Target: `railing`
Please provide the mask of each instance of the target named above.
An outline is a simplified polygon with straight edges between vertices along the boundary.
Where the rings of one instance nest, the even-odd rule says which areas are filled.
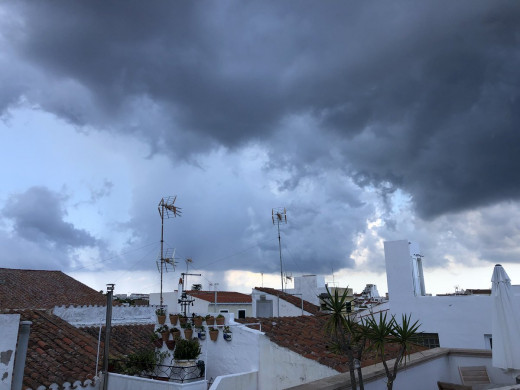
[[[108,371],[115,373],[165,381],[183,382],[199,380],[204,378],[205,368],[204,360],[175,362],[171,365],[155,364],[149,361],[141,361],[117,359],[110,359]]]

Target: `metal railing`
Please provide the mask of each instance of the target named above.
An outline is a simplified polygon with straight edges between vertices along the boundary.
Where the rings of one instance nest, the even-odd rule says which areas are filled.
[[[196,362],[178,362],[172,361],[172,365],[155,364],[148,361],[141,361],[118,359],[110,359],[109,364],[108,371],[114,373],[125,375],[134,376],[165,381],[182,382],[200,380],[204,378],[205,368],[205,363],[201,359]]]

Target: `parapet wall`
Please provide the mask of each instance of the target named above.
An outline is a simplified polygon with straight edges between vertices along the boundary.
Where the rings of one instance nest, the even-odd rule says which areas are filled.
[[[68,382],[63,383],[61,386],[55,383],[52,384],[48,387],[42,385],[33,390],[100,390],[100,381],[87,380],[83,383],[80,381],[76,381],[72,384]],[[24,388],[27,390],[32,390],[34,389],[28,388]]]
[[[53,314],[61,318],[76,327],[81,327],[96,326],[106,323],[106,306],[56,306],[53,310]],[[112,325],[147,324],[155,324],[156,320],[155,310],[155,306],[113,306],[112,311]]]

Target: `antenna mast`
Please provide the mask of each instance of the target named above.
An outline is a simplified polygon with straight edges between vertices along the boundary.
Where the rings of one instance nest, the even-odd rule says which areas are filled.
[[[163,306],[163,269],[164,271],[169,263],[173,268],[175,268],[175,261],[173,255],[170,257],[164,255],[164,218],[174,218],[181,215],[181,208],[174,205],[176,200],[176,196],[169,196],[161,199],[158,205],[158,209],[161,220],[161,242],[160,265],[160,273],[161,277],[160,286],[160,306]]]
[[[273,208],[272,211],[272,218],[273,224],[277,224],[278,234],[279,245],[280,267],[280,268],[282,292],[284,292],[284,287],[283,266],[282,259],[281,244],[280,227],[280,223],[287,223],[286,209],[284,208]]]

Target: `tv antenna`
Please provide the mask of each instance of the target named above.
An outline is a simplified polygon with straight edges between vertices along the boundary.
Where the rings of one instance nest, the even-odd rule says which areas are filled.
[[[282,257],[281,244],[280,227],[280,223],[287,223],[286,208],[272,208],[272,218],[273,224],[277,225],[278,231],[279,248],[280,264],[280,270],[281,280],[282,292],[284,292],[284,285],[283,268]]]
[[[160,265],[160,273],[161,277],[160,290],[160,306],[163,306],[163,271],[169,263],[174,269],[175,265],[175,261],[173,256],[165,256],[163,248],[164,248],[164,219],[174,218],[181,215],[181,208],[174,205],[176,200],[176,196],[169,196],[161,199],[158,205],[158,209],[161,220],[161,242]]]
[[[183,287],[183,292],[182,290],[181,298],[177,300],[181,307],[181,313],[182,311],[185,318],[187,315],[187,308],[191,303],[191,306],[193,306],[194,298],[188,296],[187,292],[185,287]],[[197,276],[201,276],[201,274],[190,274],[186,272],[187,273],[181,273],[182,281],[182,285],[186,287],[186,283],[187,277],[188,275]]]
[[[163,258],[164,260],[164,271],[168,273],[168,266],[171,266],[175,271],[175,266],[176,266],[178,262],[176,261],[175,254],[176,249],[174,248],[167,248],[164,252]],[[156,262],[157,268],[160,273],[160,266],[161,260],[159,257]]]

